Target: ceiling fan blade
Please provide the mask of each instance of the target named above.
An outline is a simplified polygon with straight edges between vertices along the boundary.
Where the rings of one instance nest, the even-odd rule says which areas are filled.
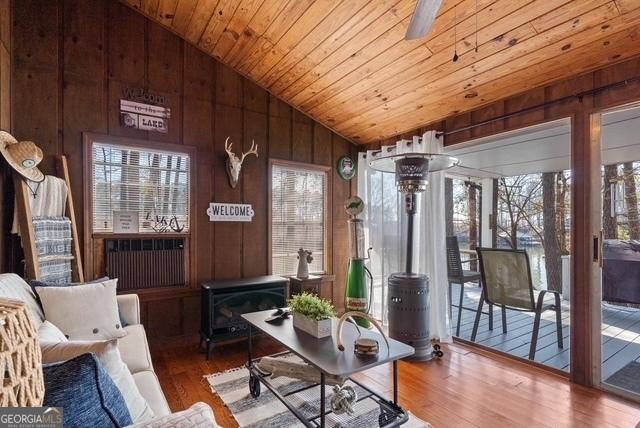
[[[414,40],[426,36],[430,31],[432,27],[443,1],[444,0],[418,0],[412,17],[405,36],[405,40]]]

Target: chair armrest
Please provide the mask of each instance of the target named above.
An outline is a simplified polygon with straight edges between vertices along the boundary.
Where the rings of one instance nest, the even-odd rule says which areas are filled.
[[[140,324],[140,310],[139,299],[137,294],[123,294],[117,296],[117,302],[120,314],[126,324],[132,325],[135,324]]]
[[[545,296],[549,294],[553,295],[554,301],[554,305],[561,306],[561,294],[559,291],[551,290],[540,290],[537,297],[537,303],[536,303],[538,310],[539,310],[543,309]],[[548,309],[548,306],[544,307]]]
[[[561,292],[553,290],[539,290],[538,293],[538,297],[540,298],[544,298],[546,294],[551,294],[555,296],[561,296]]]

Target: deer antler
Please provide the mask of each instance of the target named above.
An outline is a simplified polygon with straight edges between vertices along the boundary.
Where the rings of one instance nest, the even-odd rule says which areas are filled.
[[[227,137],[225,141],[225,150],[226,152],[230,157],[234,155],[232,151],[231,151],[233,143],[229,143],[229,138],[231,137]]]
[[[244,159],[247,155],[253,154],[257,156],[255,157],[258,157],[258,153],[257,151],[258,147],[255,143],[253,139],[252,141],[252,145],[249,151],[245,153],[243,151],[241,161],[242,163]]]

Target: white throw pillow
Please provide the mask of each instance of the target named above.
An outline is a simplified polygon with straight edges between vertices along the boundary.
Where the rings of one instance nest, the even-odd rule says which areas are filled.
[[[127,334],[121,325],[119,317],[116,295],[116,288],[117,280],[113,279],[102,282],[83,284],[70,287],[35,287],[42,304],[46,319],[59,328],[69,340],[108,340],[122,337]]]
[[[45,320],[41,325],[38,330],[38,337],[40,342],[50,342],[54,343],[59,342],[67,342],[68,340],[62,332],[55,325],[50,322]]]
[[[141,423],[136,423],[127,428],[213,428],[218,427],[212,409],[206,404],[202,402],[197,402],[188,409],[168,415],[156,418],[150,421]]]
[[[119,352],[117,339],[105,341],[72,341],[52,343],[41,342],[42,359],[43,364],[62,362],[87,353],[95,354],[102,366],[114,382],[122,394],[132,419],[133,423],[148,421],[154,417],[154,413],[138,389],[131,373],[123,361]]]

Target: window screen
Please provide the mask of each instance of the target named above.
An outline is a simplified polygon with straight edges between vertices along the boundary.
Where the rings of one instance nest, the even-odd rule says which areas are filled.
[[[92,148],[92,182],[93,232],[189,232],[190,173],[190,158],[188,154],[183,153],[99,143],[93,143]],[[134,224],[127,225],[127,221]]]
[[[300,247],[312,252],[313,260],[309,267],[309,271],[315,273],[324,273],[325,237],[326,197],[327,173],[316,169],[274,164],[272,168],[272,222],[271,226],[272,234],[272,273],[278,275],[289,275],[297,273],[297,252]]]

